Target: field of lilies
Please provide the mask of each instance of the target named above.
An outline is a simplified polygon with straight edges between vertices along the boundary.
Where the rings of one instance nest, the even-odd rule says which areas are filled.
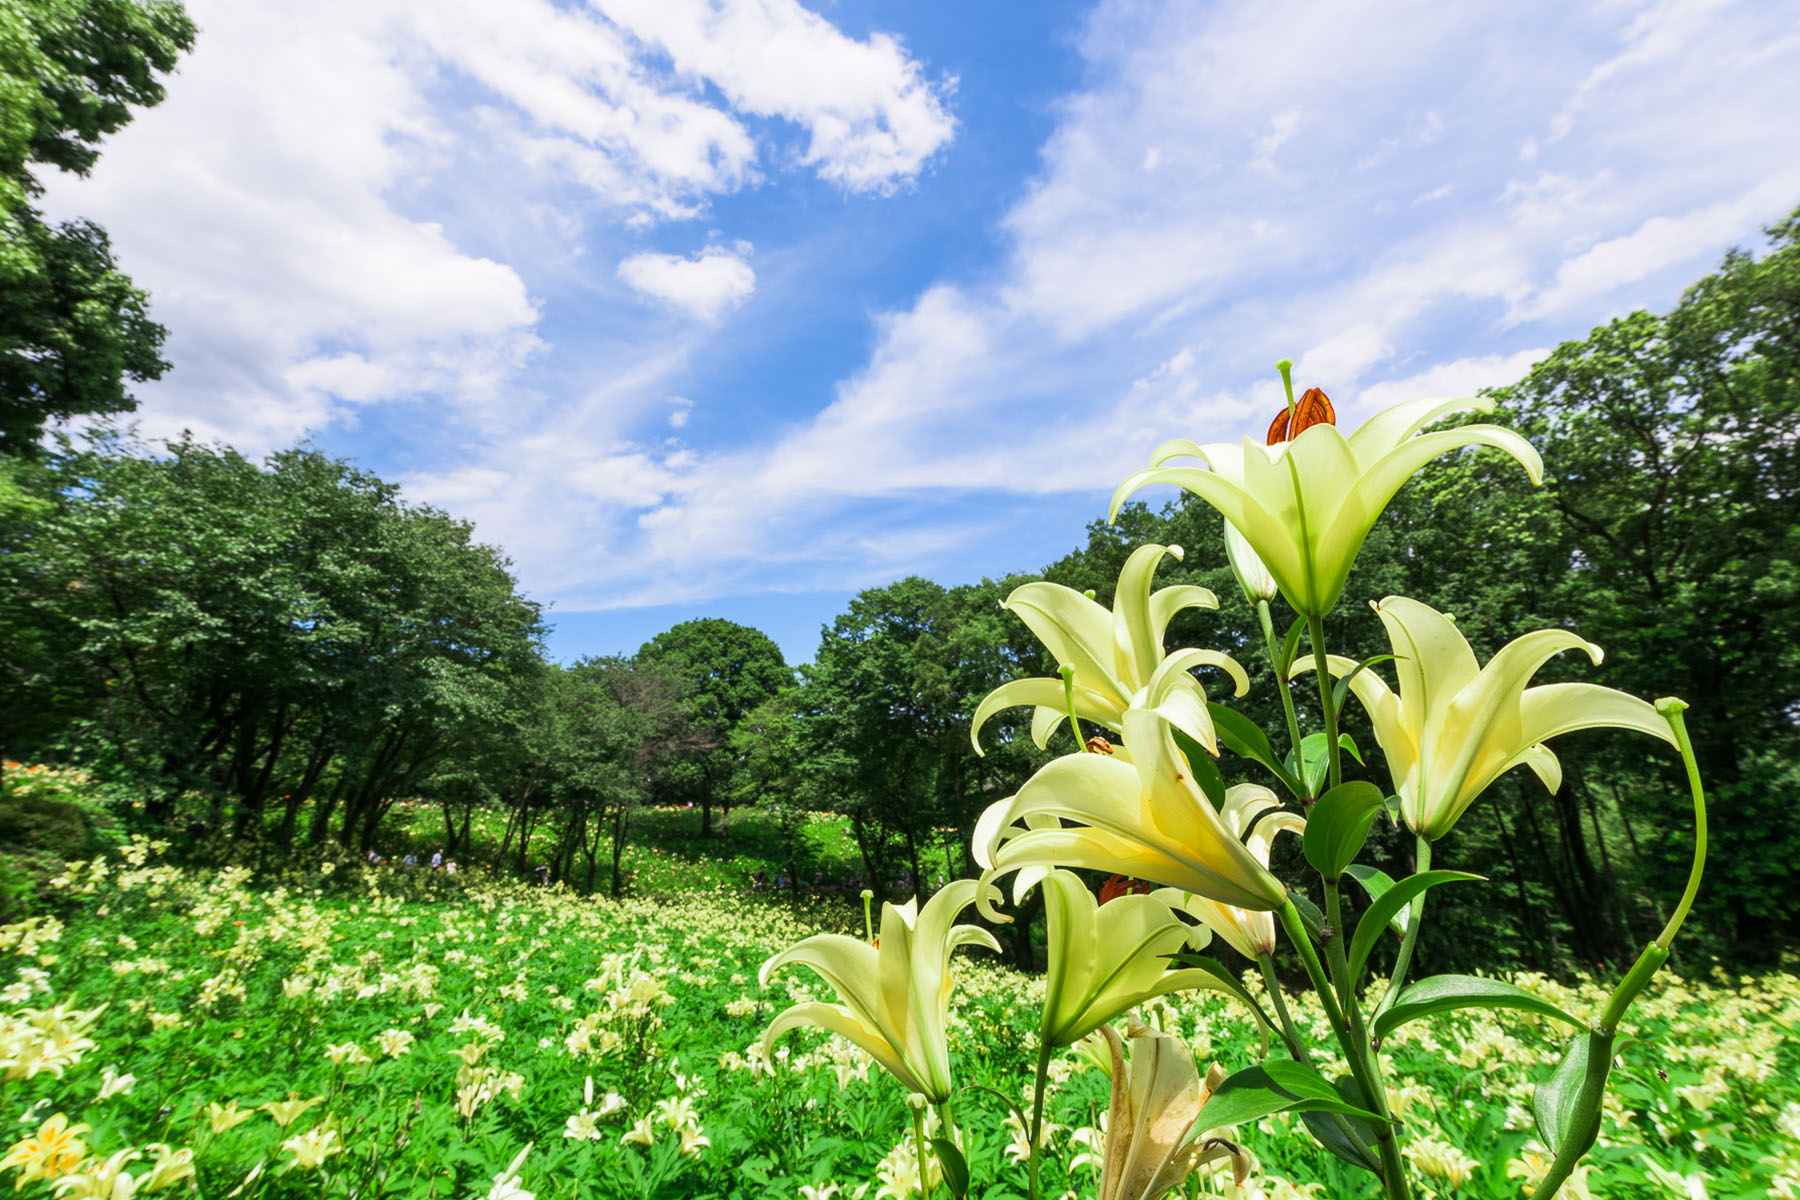
[[[901,1087],[848,1042],[806,1029],[761,1052],[763,1029],[789,1004],[832,995],[809,971],[784,968],[758,989],[760,964],[807,933],[775,906],[716,894],[666,902],[580,900],[564,892],[324,860],[255,881],[242,869],[192,871],[167,864],[154,844],[135,841],[120,855],[73,866],[58,884],[74,906],[66,921],[35,919],[0,931],[0,1068],[7,1125],[0,1168],[22,1195],[123,1199],[154,1191],[218,1197],[357,1196],[462,1197],[907,1197],[921,1192],[910,1114]],[[1777,973],[1759,978],[1662,982],[1638,1007],[1599,1147],[1564,1196],[1800,1196],[1800,980]],[[1418,1195],[1517,1197],[1543,1165],[1531,1147],[1530,1084],[1561,1052],[1559,1035],[1522,1017],[1460,1014],[1408,1026],[1385,1046]],[[956,1113],[978,1195],[1025,1196],[1025,1136],[1011,1106],[1029,1099],[1042,983],[962,952],[953,959]],[[1054,1063],[1042,1179],[1045,1195],[1094,1195],[1107,1086],[1104,1049],[1088,1040]],[[1373,1195],[1374,1184],[1330,1158],[1282,1114],[1230,1131],[1257,1161],[1244,1187],[1228,1173],[1190,1176],[1189,1194],[1275,1197]],[[1233,1000],[1192,992],[1139,1010],[1136,1018],[1185,1039],[1200,1060],[1234,1069],[1261,1057],[1254,1026]],[[1514,980],[1579,1013],[1602,992],[1534,978]],[[1324,1013],[1304,995],[1291,1000],[1298,1023],[1322,1025]],[[1498,1091],[1513,1097],[1499,1112],[1461,1098]],[[947,1196],[932,1157],[926,1184]]]

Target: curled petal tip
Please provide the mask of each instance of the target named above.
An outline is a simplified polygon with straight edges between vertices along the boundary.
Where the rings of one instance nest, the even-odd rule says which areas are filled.
[[[1172,544],[1166,547],[1167,553],[1174,558],[1179,561],[1183,560],[1185,556],[1185,551],[1183,547],[1178,544]]]

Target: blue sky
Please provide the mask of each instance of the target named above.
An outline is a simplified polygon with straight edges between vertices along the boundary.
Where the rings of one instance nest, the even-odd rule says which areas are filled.
[[[949,584],[1040,567],[1075,546],[1117,482],[1166,436],[1228,441],[1264,424],[1278,399],[1272,361],[1292,356],[1299,384],[1324,386],[1348,423],[1399,399],[1510,382],[1556,343],[1639,306],[1659,307],[1800,199],[1800,10],[1764,0],[1602,0],[1598,3],[909,3],[772,0],[322,0],[189,0],[202,35],[160,105],[115,136],[90,178],[52,180],[50,211],[100,220],[169,331],[169,376],[139,390],[141,428],[154,437],[188,428],[259,454],[307,439],[464,518],[511,555],[526,592],[551,606],[556,656],[628,651],[683,618],[720,615],[761,627],[801,662],[853,592],[916,572]]]

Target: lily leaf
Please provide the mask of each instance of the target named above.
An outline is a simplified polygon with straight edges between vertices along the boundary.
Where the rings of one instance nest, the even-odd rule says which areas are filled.
[[[1289,894],[1301,918],[1304,929],[1317,941],[1322,941],[1322,934],[1326,924],[1323,912],[1309,898],[1290,888]]]
[[[1300,639],[1306,628],[1305,616],[1297,616],[1283,640],[1279,673],[1284,679],[1289,673],[1296,658]]]
[[[1238,999],[1253,1013],[1264,1029],[1272,1031],[1276,1027],[1256,999],[1243,985],[1236,975],[1218,961],[1191,950],[1183,950],[1167,957],[1175,967],[1199,969],[1216,978],[1223,989]]]
[[[943,1167],[945,1181],[954,1196],[960,1199],[968,1194],[970,1183],[970,1172],[964,1155],[951,1139],[941,1136],[930,1139],[930,1143]]]
[[[1298,797],[1301,793],[1301,785],[1293,773],[1284,765],[1261,728],[1243,714],[1214,702],[1209,702],[1208,708],[1218,739],[1224,747],[1241,756],[1252,759],[1270,770],[1291,793]]]
[[[1363,864],[1352,863],[1345,868],[1344,874],[1360,883],[1371,900],[1378,900],[1387,891],[1395,886],[1395,880],[1380,869]],[[1404,935],[1408,911],[1403,907],[1389,924],[1399,935]]]
[[[1533,1100],[1533,1113],[1540,1134],[1552,1152],[1559,1152],[1575,1132],[1580,1095],[1591,1064],[1591,1038],[1585,1034],[1578,1034],[1571,1041],[1568,1049],[1547,1080],[1536,1087]],[[1588,1143],[1592,1144],[1594,1134],[1591,1130],[1587,1135]]]
[[[1301,1114],[1302,1120],[1317,1141],[1328,1151],[1340,1160],[1379,1176],[1380,1163],[1371,1147],[1377,1140],[1375,1126],[1358,1118],[1340,1114],[1314,1111]],[[1368,1108],[1363,1092],[1350,1075],[1340,1075],[1332,1083],[1344,1101],[1360,1108]],[[1345,1125],[1361,1140],[1361,1147],[1345,1132]]]
[[[1303,839],[1303,851],[1308,861],[1328,879],[1337,879],[1361,850],[1376,815],[1384,806],[1385,798],[1381,789],[1365,781],[1351,781],[1331,789],[1315,803],[1308,814]]]
[[[1363,660],[1343,676],[1337,680],[1333,690],[1334,711],[1341,713],[1346,703],[1351,681],[1356,675],[1378,662],[1395,660],[1397,655],[1390,653],[1372,656]]]
[[[1376,1017],[1374,1027],[1375,1037],[1385,1037],[1388,1032],[1417,1018],[1440,1012],[1472,1007],[1513,1009],[1556,1019],[1578,1029],[1583,1023],[1555,1005],[1517,986],[1493,979],[1463,975],[1438,975],[1421,980],[1404,988],[1390,1007]]]
[[[1207,1101],[1195,1123],[1197,1129],[1249,1123],[1279,1112],[1331,1112],[1379,1123],[1382,1117],[1346,1102],[1324,1077],[1296,1061],[1279,1058],[1240,1071],[1227,1078]]]
[[[1215,810],[1221,808],[1225,801],[1226,786],[1212,755],[1197,742],[1180,730],[1173,730],[1174,740],[1186,758],[1194,779]]]
[[[1349,966],[1351,979],[1360,978],[1362,971],[1382,932],[1397,915],[1416,895],[1437,884],[1459,881],[1482,880],[1481,876],[1456,871],[1434,870],[1410,876],[1395,884],[1373,900],[1359,922],[1349,950]]]

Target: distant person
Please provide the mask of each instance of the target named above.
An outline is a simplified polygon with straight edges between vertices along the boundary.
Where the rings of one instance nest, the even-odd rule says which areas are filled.
[[[408,853],[404,858],[402,863],[403,867],[411,868],[418,866],[418,858],[416,854],[412,853]]]
[[[440,848],[433,853],[430,862],[431,869],[435,870],[442,869],[444,862],[444,857],[442,848]]]

